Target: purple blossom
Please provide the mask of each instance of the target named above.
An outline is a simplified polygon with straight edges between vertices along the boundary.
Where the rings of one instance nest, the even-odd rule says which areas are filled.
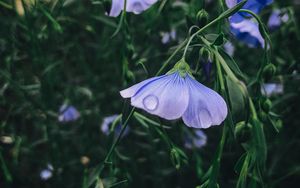
[[[254,22],[254,20],[249,19],[245,19],[242,21],[237,23],[233,22],[230,23],[230,28],[233,35],[238,39],[244,42],[250,47],[264,47],[264,40],[260,33],[258,26],[258,23]]]
[[[153,4],[157,2],[157,0],[127,0],[126,3],[126,12],[131,12],[135,14],[139,14],[144,11],[146,10],[153,5]],[[124,7],[125,0],[112,0],[112,6],[110,11],[109,16],[113,17],[117,17],[120,14]]]
[[[282,13],[279,9],[274,9],[276,10],[273,10],[270,16],[267,24],[269,29],[273,31],[279,28],[282,23],[286,23],[289,19],[289,17],[287,13],[283,14]]]
[[[261,88],[261,93],[264,95],[269,97],[273,95],[282,94],[283,92],[283,86],[282,84],[274,83],[266,83],[262,85]]]
[[[203,64],[203,72],[207,81],[211,80],[210,79],[210,77],[212,66],[212,62],[209,58],[207,61],[203,61],[202,66]]]
[[[131,98],[131,105],[144,110],[151,114],[157,115],[168,120],[177,119],[181,117],[187,126],[197,128],[207,128],[214,125],[219,125],[223,122],[227,115],[227,107],[225,102],[219,94],[198,82],[187,72],[183,72],[176,69],[173,73],[151,78],[141,82],[127,89],[121,91],[120,93],[123,98]]]
[[[54,169],[52,165],[50,163],[49,165],[48,163],[47,168],[43,169],[40,173],[40,177],[42,180],[46,180],[50,179],[53,175],[53,171]]]
[[[243,9],[246,9],[251,11],[255,13],[255,14],[259,14],[263,8],[272,3],[274,1],[272,0],[248,0],[244,6],[243,5]],[[236,22],[240,22],[244,19],[250,16],[248,13],[241,12],[237,12],[239,13],[236,13],[231,17],[231,21]],[[234,7],[234,6],[242,1],[243,0],[225,0],[227,7],[230,8]]]
[[[187,134],[184,136],[185,140],[184,146],[188,149],[197,148],[201,148],[206,145],[207,141],[207,137],[205,133],[201,130],[194,130],[192,133],[194,134]]]
[[[223,46],[225,51],[228,55],[233,56],[234,54],[235,48],[233,44],[231,42],[227,41],[224,45],[225,46]]]
[[[264,40],[260,34],[258,24],[252,19],[250,14],[242,12],[237,12],[229,18],[230,26],[231,31],[235,37],[244,42],[250,47],[264,47]],[[273,2],[273,0],[248,0],[244,6],[243,5],[243,9],[246,9],[251,11],[255,13],[256,14],[260,13],[263,8]],[[228,8],[231,8],[242,1],[243,0],[226,0],[226,5],[227,3]]]
[[[115,120],[120,116],[116,114],[114,115],[108,116],[104,118],[102,123],[101,126],[101,130],[105,135],[109,135],[111,128],[111,126]],[[114,127],[114,131],[115,135],[119,135],[121,131],[122,127],[123,126],[119,123]],[[128,126],[127,126],[123,134],[123,136],[125,136],[129,134],[129,130],[130,130]]]
[[[61,106],[59,110],[59,114],[58,119],[59,122],[65,122],[63,123],[67,122],[76,121],[80,116],[80,114],[74,106],[70,106],[65,104]]]
[[[161,42],[164,44],[166,44],[170,42],[171,41],[176,39],[176,32],[173,28],[170,32],[162,32],[161,35],[162,37]]]

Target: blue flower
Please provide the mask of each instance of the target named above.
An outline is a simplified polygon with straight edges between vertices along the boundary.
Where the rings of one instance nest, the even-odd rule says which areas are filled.
[[[243,9],[246,9],[251,11],[255,13],[255,14],[259,14],[263,8],[272,3],[274,1],[272,0],[248,0],[244,6],[243,5]],[[244,19],[250,16],[248,13],[240,12],[238,12],[233,15],[231,20],[235,22],[240,22]],[[225,0],[226,2],[227,7],[230,8],[234,7],[234,6],[242,1],[243,0]]]
[[[157,2],[157,0],[127,0],[126,3],[126,12],[132,12],[135,14],[139,14],[147,9]],[[112,6],[110,11],[109,16],[113,17],[117,17],[121,12],[123,10],[125,1],[123,0],[112,0]]]
[[[42,180],[46,180],[50,179],[53,175],[53,171],[54,169],[52,165],[50,164],[48,164],[46,169],[43,169],[40,173],[40,177]]]
[[[282,23],[286,23],[289,19],[289,17],[287,13],[283,14],[282,13],[279,9],[275,9],[275,11],[274,9],[270,16],[267,24],[269,29],[272,31],[273,31],[279,28]]]
[[[173,28],[170,32],[162,32],[161,35],[162,37],[161,42],[164,44],[166,44],[173,40],[176,40],[176,32]]]
[[[282,84],[274,83],[266,83],[262,85],[261,88],[261,93],[264,95],[269,97],[273,95],[282,94],[283,92],[283,86]]]
[[[224,45],[225,46],[223,46],[225,51],[228,55],[233,56],[234,54],[235,48],[233,44],[231,42],[227,41]]]
[[[258,26],[258,23],[254,22],[254,20],[249,19],[245,19],[242,21],[237,23],[233,22],[230,23],[230,28],[233,35],[238,39],[244,42],[250,47],[264,47],[264,40],[260,33]]]
[[[203,69],[203,72],[207,81],[211,80],[210,79],[210,77],[212,66],[212,62],[209,58],[207,61],[204,61],[202,62],[203,66],[202,65]]]
[[[105,135],[109,135],[111,127],[110,129],[110,127],[115,120],[120,116],[116,114],[114,115],[108,116],[104,118],[102,123],[101,126],[101,130]],[[120,123],[116,125],[114,131],[116,136],[120,134],[122,127],[122,126]],[[129,130],[130,130],[128,126],[127,126],[123,134],[123,136],[125,136],[129,134]]]
[[[205,133],[201,130],[194,130],[192,133],[194,134],[187,134],[187,132],[184,136],[185,141],[184,146],[189,149],[196,148],[201,148],[206,145],[207,141],[207,137]]]
[[[250,14],[242,12],[237,12],[229,18],[230,26],[231,31],[235,37],[244,42],[250,47],[264,47],[264,40],[259,31],[259,28],[257,23],[252,19]],[[251,11],[255,13],[256,14],[260,13],[263,8],[273,2],[273,0],[248,0],[244,6],[243,5],[243,9],[246,9]],[[226,0],[226,5],[227,3],[228,8],[231,8],[242,1],[243,0]]]
[[[177,70],[172,73],[148,79],[120,92],[121,96],[124,98],[131,98],[131,105],[144,110],[151,114],[157,115],[165,119],[170,120],[177,119],[181,117],[187,126],[197,128],[207,128],[214,125],[219,125],[223,122],[227,115],[227,107],[225,102],[219,94],[196,81],[188,72],[183,74]]]
[[[69,106],[65,104],[61,106],[59,110],[59,114],[58,119],[59,122],[65,122],[76,121],[80,116],[80,114],[74,106]]]

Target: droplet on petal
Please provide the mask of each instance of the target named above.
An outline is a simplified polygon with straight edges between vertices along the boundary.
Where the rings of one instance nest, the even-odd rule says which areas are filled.
[[[158,106],[159,102],[157,97],[153,95],[148,95],[148,96],[144,98],[143,103],[146,109],[150,110],[151,111],[155,110]]]

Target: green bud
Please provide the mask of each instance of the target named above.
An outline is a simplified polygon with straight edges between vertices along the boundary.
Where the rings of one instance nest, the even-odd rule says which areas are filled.
[[[206,61],[209,61],[207,60],[211,59],[210,55],[211,57],[210,51],[206,48],[201,48],[199,52],[201,57]]]
[[[266,112],[262,111],[260,111],[259,114],[260,119],[264,122],[268,121],[268,114]]]
[[[207,12],[203,9],[202,9],[199,11],[198,12],[196,16],[198,25],[201,26],[203,26],[207,24],[208,22],[208,18],[209,16]]]
[[[269,112],[272,106],[272,104],[271,100],[267,99],[263,102],[262,107],[262,108],[265,112]]]
[[[269,79],[270,79],[274,76],[276,72],[276,68],[274,64],[271,63],[267,65],[263,68],[263,74],[264,78]]]

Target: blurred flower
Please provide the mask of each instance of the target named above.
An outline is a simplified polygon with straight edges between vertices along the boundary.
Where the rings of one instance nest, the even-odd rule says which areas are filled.
[[[158,1],[156,0],[127,0],[126,3],[126,12],[132,12],[135,14],[139,14],[147,9],[152,5]],[[112,6],[110,11],[109,16],[113,17],[117,17],[120,14],[124,7],[125,0],[112,0]]]
[[[114,121],[118,118],[119,115],[115,114],[116,115],[112,115],[104,118],[102,123],[101,126],[101,130],[105,135],[109,135],[111,127],[110,129],[110,127]],[[114,128],[115,135],[119,135],[121,131],[122,128],[122,124],[118,123]],[[125,136],[129,134],[129,127],[127,126],[123,134],[123,136]]]
[[[212,62],[209,58],[207,61],[203,61],[202,65],[203,63],[203,72],[207,81],[211,80],[210,79],[211,70],[212,66]]]
[[[261,88],[261,93],[266,96],[268,96],[268,97],[273,95],[282,94],[283,92],[283,84],[273,83],[266,83],[262,85]]]
[[[53,175],[53,166],[50,164],[48,164],[46,169],[44,169],[40,172],[40,176],[42,180],[46,180],[50,179]]]
[[[231,56],[235,55],[234,54],[235,48],[233,44],[229,41],[227,41],[224,45],[224,49],[227,54]]]
[[[243,12],[237,12],[229,18],[230,25],[231,31],[235,37],[244,42],[250,47],[264,47],[264,40],[261,35],[258,26],[258,24],[252,19],[250,14]],[[256,14],[260,13],[263,8],[273,2],[273,0],[248,0],[244,6],[243,5],[243,9],[246,9],[251,11],[255,13]],[[242,1],[243,0],[226,0],[226,5],[230,8],[231,8]]]
[[[1,136],[0,139],[2,143],[7,144],[12,144],[14,141],[12,137],[8,136]]]
[[[33,5],[35,4],[35,0],[15,0],[15,7],[16,11],[19,16],[24,16],[25,12],[25,9],[23,8],[27,8],[27,10],[30,10]]]
[[[163,44],[167,44],[167,43],[171,42],[171,41],[176,39],[176,32],[173,28],[170,32],[162,32],[161,34],[162,38],[161,41]]]
[[[201,130],[195,130],[194,129],[193,134],[186,134],[184,138],[185,138],[185,141],[184,146],[189,149],[196,148],[201,148],[206,145],[207,141],[207,137],[205,133]]]
[[[80,114],[74,106],[70,106],[65,104],[61,106],[59,110],[59,114],[58,121],[61,122],[65,122],[76,121],[80,116]]]
[[[273,10],[270,16],[267,24],[270,30],[275,30],[279,28],[282,23],[286,23],[289,19],[289,17],[287,13],[283,14],[282,13],[279,9],[274,9],[276,10]]]
[[[253,21],[254,20],[249,19],[245,19],[242,21],[237,23],[233,22],[230,23],[231,29],[232,34],[238,39],[244,42],[250,47],[264,47],[264,40],[259,31],[258,24]]]
[[[90,160],[89,157],[85,156],[83,156],[80,158],[80,162],[84,165],[85,165],[85,166],[89,164]]]
[[[120,92],[121,96],[124,98],[131,98],[131,105],[144,110],[151,114],[157,115],[163,118],[170,120],[177,119],[181,117],[186,125],[190,127],[201,128],[207,128],[213,125],[220,125],[227,115],[227,107],[225,102],[219,94],[196,81],[190,74],[188,65],[182,60],[175,65],[173,70],[165,75],[151,78],[146,80]]]
[[[263,8],[272,3],[274,1],[272,0],[248,0],[244,6],[243,5],[243,9],[246,9],[251,11],[255,13],[255,14],[259,14]],[[232,18],[231,21],[236,22],[240,22],[244,19],[250,16],[252,16],[247,13],[241,12],[237,12],[230,18]],[[227,7],[230,8],[234,7],[234,6],[242,1],[243,0],[225,0]]]

